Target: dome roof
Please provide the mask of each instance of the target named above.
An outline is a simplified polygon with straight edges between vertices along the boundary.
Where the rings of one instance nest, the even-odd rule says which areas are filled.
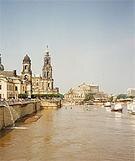
[[[0,66],[0,71],[4,71],[4,67],[1,63]]]
[[[31,62],[30,58],[26,53],[26,55],[23,60],[23,63],[30,63]]]

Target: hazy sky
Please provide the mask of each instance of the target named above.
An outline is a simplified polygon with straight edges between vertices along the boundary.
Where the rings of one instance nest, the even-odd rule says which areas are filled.
[[[41,74],[43,63],[43,58],[44,56],[43,51],[48,43],[51,52],[53,67],[53,74],[55,81],[55,85],[60,87],[61,91],[65,92],[71,87],[78,85],[83,82],[96,84],[100,85],[102,90],[111,93],[119,93],[126,92],[127,87],[135,87],[135,0],[67,0],[59,1],[57,0],[49,1],[43,0],[0,0],[0,51],[3,55],[3,59],[2,61],[6,70],[12,70],[17,69],[18,75],[22,69],[22,60],[27,50],[31,58],[33,74]]]

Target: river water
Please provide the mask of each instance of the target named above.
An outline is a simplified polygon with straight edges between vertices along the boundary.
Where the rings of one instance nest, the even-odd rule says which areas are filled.
[[[31,118],[22,123],[18,123],[17,127],[18,126],[23,128],[11,130],[7,130],[1,133],[0,142],[0,161],[135,161],[135,116],[127,113],[122,113],[106,111],[106,108],[77,106],[75,107],[64,107],[60,109],[56,110],[43,110]],[[38,120],[34,121],[37,116],[41,116]]]

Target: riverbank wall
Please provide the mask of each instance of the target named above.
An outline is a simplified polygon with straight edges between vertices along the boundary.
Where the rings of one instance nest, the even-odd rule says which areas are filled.
[[[11,126],[19,119],[20,119],[26,116],[34,113],[42,109],[57,109],[61,107],[61,100],[48,100],[42,99],[44,100],[33,101],[19,102],[7,104],[2,105],[1,103],[0,108],[0,130],[6,127]]]
[[[41,102],[39,101],[29,101],[31,102],[26,102],[13,104],[8,106],[9,105],[1,106],[0,107],[0,130],[8,126],[12,126],[17,120],[25,116],[29,115],[42,109],[41,104]]]
[[[61,108],[61,100],[41,100],[41,107],[45,109],[56,109]]]

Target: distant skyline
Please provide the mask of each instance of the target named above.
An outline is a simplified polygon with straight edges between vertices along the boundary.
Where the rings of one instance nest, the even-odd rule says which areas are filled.
[[[86,0],[72,0],[68,1],[64,0],[47,0],[0,0],[0,52],[2,55],[2,62],[6,70],[16,70],[19,75],[22,70],[22,61],[27,51],[32,61],[32,73],[37,75],[42,74],[43,61],[45,48],[48,44],[51,54],[53,69],[53,75],[55,82],[55,86],[60,87],[61,92],[67,92],[70,88],[78,85],[84,82],[96,84],[100,85],[101,89],[109,93],[126,93],[127,88],[135,87],[135,0]]]

